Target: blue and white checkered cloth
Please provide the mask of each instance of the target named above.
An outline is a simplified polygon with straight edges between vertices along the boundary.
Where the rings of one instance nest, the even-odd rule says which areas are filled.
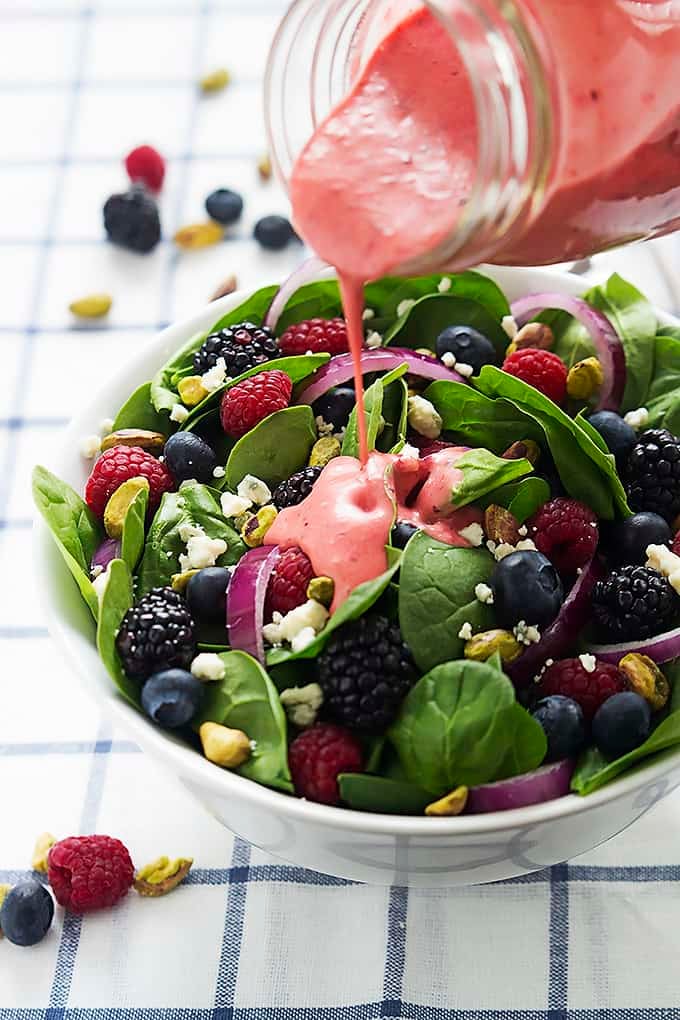
[[[139,864],[163,854],[194,856],[196,865],[184,887],[163,900],[145,900],[131,894],[117,910],[81,919],[59,913],[48,938],[31,951],[0,943],[0,1020],[362,1020],[396,1016],[418,1020],[663,1020],[680,1017],[680,795],[670,798],[629,832],[574,862],[525,879],[456,891],[370,888],[320,876],[281,863],[231,837],[119,732],[113,733],[50,645],[32,578],[29,475],[33,462],[45,460],[61,426],[96,384],[103,367],[112,369],[160,326],[199,308],[223,277],[234,271],[245,287],[277,278],[289,271],[300,252],[264,255],[249,237],[258,216],[285,209],[282,194],[257,180],[255,164],[265,145],[259,110],[263,59],[284,0],[91,0],[0,0],[0,883],[25,875],[37,833],[107,832],[123,839]],[[233,186],[247,194],[245,221],[222,246],[180,255],[167,240],[147,259],[115,250],[102,240],[100,204],[109,193],[124,186],[121,156],[145,140],[156,145],[170,160],[162,207],[166,238],[181,224],[201,219],[203,198],[216,186]],[[680,306],[674,279],[680,244],[673,239],[595,261],[596,276],[618,268],[667,309]],[[69,319],[68,301],[92,291],[109,291],[116,301],[106,324],[78,329]],[[228,66],[234,83],[223,95],[201,98],[195,83],[203,72]]]

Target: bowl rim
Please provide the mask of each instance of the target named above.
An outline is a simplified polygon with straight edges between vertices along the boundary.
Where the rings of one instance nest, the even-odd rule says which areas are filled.
[[[215,766],[173,734],[156,727],[120,696],[91,643],[69,623],[60,604],[56,573],[68,577],[67,569],[57,557],[54,542],[37,509],[33,511],[34,564],[48,631],[86,689],[115,720],[132,733],[144,751],[159,759],[196,788],[281,815],[290,820],[350,832],[398,837],[466,837],[529,827],[585,813],[624,798],[671,771],[680,755],[680,748],[659,753],[645,765],[585,797],[573,793],[551,801],[501,812],[446,818],[384,814],[319,804],[266,787],[248,778]],[[154,335],[108,379],[74,415],[55,451],[47,458],[51,469],[62,477],[69,474],[68,462],[83,435],[93,432],[93,422],[101,421],[111,401],[111,391],[125,378],[137,378],[126,391],[130,393],[140,384],[138,368],[152,356],[160,363],[191,335],[209,328],[217,319],[244,301],[259,288],[243,289],[212,303]],[[548,269],[481,266],[480,271],[492,277],[504,289],[522,277],[537,281],[531,289],[558,290],[578,296],[587,288],[586,281],[571,274]],[[96,659],[98,678],[93,683],[92,664],[84,662],[81,646],[86,645]],[[660,320],[680,325],[680,321],[656,309]],[[331,270],[319,274],[320,279],[334,276]]]

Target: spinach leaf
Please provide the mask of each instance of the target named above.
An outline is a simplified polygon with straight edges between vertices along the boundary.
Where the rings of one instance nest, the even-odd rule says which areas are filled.
[[[147,382],[138,387],[119,410],[114,420],[113,431],[121,429],[132,428],[146,429],[167,435],[175,426],[169,419],[168,415],[157,411],[151,398],[151,383]]]
[[[547,738],[541,725],[516,701],[514,707],[508,712],[505,723],[507,743],[505,754],[495,774],[495,779],[500,780],[513,777],[536,767],[542,763],[547,753]]]
[[[644,400],[644,405],[648,410],[650,427],[669,429],[673,434],[680,435],[680,339],[664,335],[655,337],[655,361],[653,379]]]
[[[406,443],[407,433],[408,399],[408,387],[405,379],[400,379],[392,384],[385,392],[383,403],[383,416],[385,420],[385,428],[383,434],[379,437],[378,448],[386,452],[396,454],[400,453]]]
[[[383,416],[383,408],[385,397],[391,385],[400,380],[407,371],[409,367],[404,363],[378,379],[366,389],[364,397],[368,444],[369,450],[377,449],[379,437],[385,426],[385,420]],[[350,415],[342,446],[342,455],[359,458],[359,442],[357,409],[355,405]]]
[[[98,613],[98,600],[90,579],[90,566],[93,555],[104,536],[100,522],[81,498],[70,486],[42,466],[35,466],[32,478],[32,491],[35,504],[49,528],[62,556],[96,621]]]
[[[133,574],[144,548],[146,515],[148,507],[149,495],[149,490],[147,486],[139,491],[128,508],[123,524],[123,529],[121,543],[121,557],[127,565],[131,573]]]
[[[414,784],[374,775],[345,773],[339,775],[338,780],[341,798],[350,808],[362,811],[406,815],[423,815],[426,806],[432,801],[431,795]]]
[[[319,633],[314,641],[302,651],[296,653],[289,649],[281,648],[271,649],[267,656],[268,667],[295,660],[316,658],[324,648],[333,633],[344,624],[357,619],[366,613],[378,600],[383,595],[400,566],[402,559],[397,557],[386,571],[376,578],[358,585],[335,611],[324,629]]]
[[[229,455],[226,468],[226,480],[228,487],[234,490],[246,475],[250,474],[266,482],[270,487],[274,487],[307,464],[311,449],[317,438],[314,414],[310,406],[302,405],[285,408],[266,417],[236,443]]]
[[[449,293],[445,294],[430,294],[417,300],[413,306],[393,323],[384,334],[384,343],[405,347],[428,347],[434,351],[436,338],[442,330],[452,325],[466,325],[475,328],[489,338],[496,348],[500,358],[508,345],[508,338],[498,318],[477,300]]]
[[[399,620],[402,633],[419,668],[424,671],[462,655],[464,642],[458,635],[463,624],[469,621],[474,632],[488,630],[495,622],[492,608],[476,599],[475,588],[479,583],[488,583],[495,564],[492,556],[484,549],[452,547],[439,542],[422,532],[415,534],[406,547],[401,566],[399,592]]]
[[[461,440],[500,454],[510,447],[515,441],[528,439],[545,444],[545,436],[538,422],[534,421],[531,416],[508,402],[490,398],[467,384],[443,380],[434,382],[426,389],[424,396],[431,401],[442,418],[443,429],[455,433]]]
[[[197,729],[203,722],[210,721],[244,731],[255,744],[252,756],[236,770],[241,774],[261,784],[292,793],[293,789],[288,765],[286,717],[275,687],[266,672],[254,658],[240,651],[230,651],[219,654],[225,668],[225,677],[216,683],[207,685],[201,710],[193,725]]]
[[[460,785],[473,786],[495,780],[510,768],[525,772],[539,765],[545,752],[545,745],[532,730],[528,745],[519,741],[527,736],[530,727],[516,726],[517,706],[513,685],[507,677],[492,665],[460,659],[437,666],[420,679],[405,699],[400,715],[388,734],[398,753],[408,779],[438,797]]]
[[[127,701],[136,707],[140,708],[140,685],[125,675],[115,643],[120,625],[126,613],[133,605],[132,575],[124,560],[112,560],[107,569],[107,581],[101,598],[96,639],[98,652],[117,688]]]
[[[140,597],[155,587],[169,585],[173,574],[179,573],[179,554],[186,552],[186,544],[180,536],[180,528],[186,524],[194,524],[201,527],[210,538],[222,538],[228,545],[226,553],[216,561],[221,565],[232,565],[247,551],[242,539],[227,523],[215,498],[207,486],[194,482],[185,482],[178,492],[165,493],[148,532],[143,555],[138,574],[138,587]]]
[[[452,497],[452,504],[459,508],[475,501],[502,485],[532,472],[533,468],[527,459],[504,459],[496,456],[488,450],[480,448],[470,450],[456,461],[455,467],[463,473],[463,477],[453,490]]]
[[[322,280],[301,286],[290,298],[284,308],[276,324],[276,333],[280,336],[290,325],[314,318],[330,319],[343,314],[342,304],[337,280]]]
[[[550,488],[545,479],[536,476],[532,476],[516,482],[512,482],[490,492],[479,501],[482,508],[495,504],[507,508],[513,514],[520,524],[535,513],[550,497]]]
[[[209,332],[213,333],[230,326],[247,321],[260,325],[264,320],[274,297],[279,289],[279,285],[271,285],[258,290],[237,307],[226,313],[213,325]]]
[[[657,337],[668,337],[680,341],[680,325],[678,325],[659,323],[657,327],[656,334]]]

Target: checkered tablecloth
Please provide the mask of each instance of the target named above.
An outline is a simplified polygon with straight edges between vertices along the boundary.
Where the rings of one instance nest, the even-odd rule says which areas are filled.
[[[139,864],[164,853],[196,858],[189,882],[165,900],[143,900],[133,894],[116,910],[82,920],[61,913],[44,943],[28,951],[0,941],[0,1020],[365,1020],[387,1016],[435,1020],[680,1018],[680,796],[671,797],[632,830],[582,859],[523,880],[455,891],[368,888],[291,868],[233,839],[120,732],[112,732],[52,647],[43,623],[32,575],[29,476],[33,462],[46,460],[62,426],[101,378],[164,324],[199,308],[223,277],[234,271],[245,286],[282,277],[300,256],[298,248],[274,257],[260,251],[249,236],[255,218],[287,208],[277,187],[259,183],[254,166],[265,145],[260,113],[260,80],[267,47],[284,0],[92,0],[0,0],[0,883],[25,875],[36,834],[103,831],[123,838]],[[162,209],[165,236],[202,215],[202,199],[216,186],[234,186],[246,195],[245,220],[219,248],[181,255],[166,241],[146,259],[115,250],[101,236],[102,199],[124,185],[121,156],[145,140],[158,146],[170,161]],[[595,261],[595,276],[617,267],[668,309],[680,306],[674,283],[680,241],[674,239]],[[115,297],[107,324],[77,329],[66,310],[70,299],[102,289]],[[234,83],[223,95],[203,99],[195,86],[202,73],[228,66]]]

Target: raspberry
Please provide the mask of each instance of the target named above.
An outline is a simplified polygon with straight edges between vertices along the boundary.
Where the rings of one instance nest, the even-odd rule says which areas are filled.
[[[288,406],[292,391],[292,382],[287,374],[278,370],[262,371],[225,391],[222,399],[220,412],[222,427],[227,434],[235,438],[243,436],[267,416]]]
[[[548,558],[558,570],[564,573],[571,573],[591,560],[597,548],[599,535],[596,516],[585,504],[573,499],[558,497],[544,504],[533,516],[528,523],[529,532],[538,550]]]
[[[579,703],[587,722],[591,720],[599,708],[609,697],[626,689],[625,677],[615,664],[596,661],[595,671],[587,672],[579,657],[557,661],[549,667],[542,676],[536,695],[541,698],[553,695],[561,695]]]
[[[196,653],[194,621],[182,596],[170,588],[155,588],[125,613],[116,637],[116,646],[126,675],[144,682],[152,673],[174,667],[188,669]]]
[[[104,835],[92,835],[62,839],[51,848],[48,858],[48,879],[58,903],[74,913],[81,913],[105,907],[111,907],[126,895],[133,882],[134,868],[128,851],[120,840]]]
[[[297,505],[303,501],[311,492],[314,484],[323,470],[321,466],[311,466],[300,470],[278,485],[273,494],[272,501],[277,509],[280,510]]]
[[[653,511],[669,521],[673,520],[680,511],[680,439],[663,428],[645,431],[638,439],[630,454],[624,473],[624,482],[630,506],[635,511]]]
[[[283,355],[300,355],[310,351],[314,353],[327,353],[334,355],[348,352],[348,340],[345,320],[341,318],[327,320],[320,318],[314,318],[290,326],[279,338],[279,345]]]
[[[502,369],[532,386],[558,404],[562,404],[566,398],[567,370],[565,365],[557,355],[549,351],[531,348],[525,348],[517,351],[505,359]]]
[[[120,445],[106,450],[96,461],[86,485],[85,500],[92,511],[101,518],[109,499],[122,483],[133,477],[146,477],[150,487],[149,502],[150,513],[156,510],[164,493],[174,488],[174,481],[166,465],[139,447],[129,447]]]
[[[299,796],[315,802],[331,805],[337,805],[340,799],[337,778],[343,772],[359,773],[363,770],[361,746],[355,737],[347,730],[331,724],[317,724],[299,735],[291,744],[289,750],[289,763],[295,789]]]
[[[165,173],[165,161],[156,149],[148,145],[143,145],[137,147],[129,152],[125,159],[125,167],[132,183],[140,182],[156,194],[161,190]]]
[[[297,547],[291,547],[283,552],[278,560],[270,578],[266,598],[265,615],[268,620],[275,611],[284,615],[307,601],[307,588],[314,575],[312,564],[304,552]]]
[[[614,570],[602,581],[596,582],[592,595],[592,604],[595,621],[605,636],[615,641],[627,641],[647,638],[661,633],[674,623],[680,611],[680,599],[666,578],[654,570],[639,565],[627,565]]]
[[[219,358],[224,358],[227,376],[235,378],[248,370],[278,357],[280,353],[278,342],[269,328],[264,326],[258,326],[250,322],[243,322],[222,329],[209,335],[193,356],[194,371],[198,374],[203,374],[216,365]]]

